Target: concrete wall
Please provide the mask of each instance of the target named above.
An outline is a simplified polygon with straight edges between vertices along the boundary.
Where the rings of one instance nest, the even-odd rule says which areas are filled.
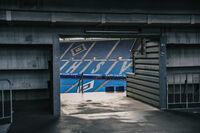
[[[200,72],[200,45],[196,44],[168,44],[167,47],[167,56],[166,60],[167,70],[167,76],[168,76],[167,80],[168,84],[174,84],[172,83],[181,84],[185,84],[184,77],[186,76],[183,74],[187,73],[196,72]],[[192,75],[188,75],[188,83],[192,83]],[[176,74],[174,80],[171,73],[182,73],[183,75],[181,76],[180,74]],[[198,74],[197,77],[195,80],[199,81]],[[183,78],[180,78],[181,77]]]
[[[22,26],[23,24],[20,26],[5,25],[0,28],[0,46],[3,50],[1,52],[1,60],[3,60],[1,68],[0,69],[0,73],[5,77],[0,77],[1,78],[9,78],[12,83],[14,98],[16,100],[34,100],[49,99],[49,111],[53,113],[54,116],[60,116],[60,95],[59,90],[60,86],[59,77],[59,44],[58,33],[55,33],[55,29],[45,27],[29,26]]]
[[[147,42],[145,45],[145,54],[143,55],[135,55],[135,73],[127,73],[127,96],[134,98],[152,105],[158,107],[160,107],[160,96],[159,69],[159,52],[160,50],[159,45],[161,45],[157,42]]]
[[[47,83],[50,79],[49,61],[51,61],[51,46],[41,45],[0,45],[0,61],[1,59],[0,72],[1,78],[10,80],[12,84],[12,89],[14,90],[13,97],[14,100],[21,100],[48,99],[49,97],[49,92],[48,83]],[[6,88],[2,86],[1,84],[1,87]]]
[[[173,71],[173,67],[174,69],[175,67],[177,72],[180,68],[181,71],[194,71],[195,69],[199,71],[200,71],[200,69],[196,69],[200,67],[200,45],[196,44],[190,44],[186,45],[186,44],[183,45],[179,44],[175,45],[171,44],[168,44],[167,47],[167,59],[166,64],[169,71]]]
[[[170,78],[170,73],[177,73],[196,72],[200,72],[200,35],[198,31],[196,30],[191,30],[185,31],[183,30],[178,32],[174,30],[171,30],[165,33],[165,34],[167,38],[167,43],[166,52],[167,50],[166,63],[167,73],[169,82],[173,83],[172,82],[173,80],[171,76]],[[177,79],[176,82],[180,82],[178,80],[180,76],[180,74],[178,74],[176,75]],[[189,78],[190,81],[191,77],[191,75]]]
[[[168,108],[192,108],[199,107],[199,103],[200,91],[199,85],[200,85],[200,40],[199,32],[195,31],[183,31],[181,32],[169,32],[167,33],[167,37],[168,43],[166,49],[167,53],[166,60],[166,79],[167,87],[168,99],[167,97],[168,104]]]

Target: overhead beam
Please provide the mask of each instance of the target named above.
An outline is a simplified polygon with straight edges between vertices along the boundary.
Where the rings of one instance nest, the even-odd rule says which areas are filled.
[[[43,12],[23,11],[16,11],[8,10],[6,11],[0,11],[0,21],[17,22],[24,22],[22,21],[29,22],[44,22],[53,23],[80,24],[92,24],[94,25],[99,24],[103,25],[118,24],[148,24],[200,24],[200,14],[193,15],[193,14],[189,15],[185,15],[177,14],[178,15],[170,14],[159,14],[161,15],[155,14],[116,14],[118,13],[113,14],[91,13],[82,13],[52,12]]]
[[[114,34],[94,33],[86,33],[85,30],[87,29],[91,29],[94,27],[82,27],[80,26],[74,27],[69,26],[71,27],[66,26],[64,27],[60,27],[50,26],[52,27],[36,26],[27,27],[19,26],[2,26],[4,27],[0,27],[0,40],[1,40],[0,44],[51,44],[53,43],[52,36],[54,34],[61,35],[59,36],[71,37],[75,36],[76,37],[128,37],[147,36],[157,36],[160,34],[160,30],[155,28],[156,29],[145,29],[141,32],[137,34]],[[124,30],[127,30],[125,27]]]

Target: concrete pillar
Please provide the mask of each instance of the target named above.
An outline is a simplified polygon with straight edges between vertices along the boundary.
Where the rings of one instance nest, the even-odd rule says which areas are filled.
[[[167,109],[167,94],[166,79],[166,42],[167,44],[166,39],[166,37],[162,36],[160,40],[160,60],[159,64],[160,66],[159,73],[160,77],[159,75],[160,79],[159,77],[160,83],[160,109]]]
[[[53,38],[53,51],[52,55],[53,61],[53,115],[58,117],[59,115],[60,117],[60,73],[59,69],[60,63],[60,57],[59,59],[60,54],[59,43],[59,39],[58,35],[55,35],[54,33]]]

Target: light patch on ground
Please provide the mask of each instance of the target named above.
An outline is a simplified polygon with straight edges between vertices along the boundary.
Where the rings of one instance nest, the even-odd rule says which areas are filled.
[[[86,93],[82,94],[76,93],[69,94],[69,93],[65,94],[61,94],[61,101],[62,109],[61,107],[62,115],[64,115],[88,120],[105,119],[110,119],[112,118],[117,119],[122,122],[140,122],[138,123],[146,122],[145,116],[146,118],[147,114],[144,112],[150,110],[158,110],[158,109],[138,101],[134,100],[130,98],[126,97],[126,93],[108,93],[102,92],[104,93],[95,92],[97,93]],[[144,113],[140,113],[141,110]]]
[[[143,115],[138,114],[140,113],[134,112],[111,112],[109,113],[102,113],[86,114],[82,114],[70,115],[70,116],[84,119],[89,120],[107,119],[111,119],[112,118],[117,119],[122,122],[130,122],[134,123],[139,122],[146,122],[145,116],[147,116],[143,114]]]

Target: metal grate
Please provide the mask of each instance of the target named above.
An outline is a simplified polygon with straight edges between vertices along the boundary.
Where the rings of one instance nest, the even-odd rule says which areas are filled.
[[[170,109],[179,109],[200,108],[200,72],[189,72],[185,73],[170,73],[167,77],[167,108]]]

